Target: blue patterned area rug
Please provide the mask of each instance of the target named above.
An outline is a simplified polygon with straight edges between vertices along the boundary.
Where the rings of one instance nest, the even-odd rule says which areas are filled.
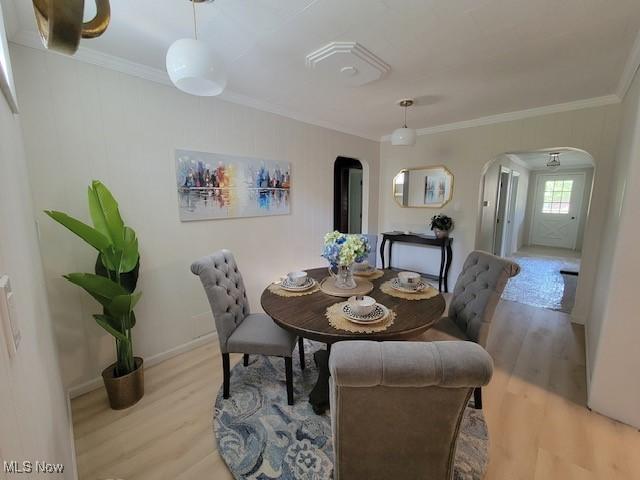
[[[307,400],[317,378],[312,352],[321,346],[305,340],[306,370],[300,371],[297,352],[294,352],[294,385],[295,405],[287,405],[285,383],[284,360],[276,357],[251,356],[247,368],[240,362],[231,369],[230,398],[225,400],[220,389],[215,404],[214,429],[219,451],[236,480],[323,480],[332,478],[333,468],[333,458],[330,418],[328,412],[321,416],[315,414]],[[458,442],[454,480],[480,480],[484,475],[488,460],[488,434],[482,411],[467,408]]]

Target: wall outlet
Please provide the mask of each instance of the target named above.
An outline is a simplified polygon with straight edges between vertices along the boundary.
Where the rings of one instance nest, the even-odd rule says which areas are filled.
[[[15,309],[14,298],[14,294],[11,289],[10,279],[7,275],[0,276],[0,322],[2,326],[8,349],[10,356],[15,356],[19,347],[21,340],[21,334]]]

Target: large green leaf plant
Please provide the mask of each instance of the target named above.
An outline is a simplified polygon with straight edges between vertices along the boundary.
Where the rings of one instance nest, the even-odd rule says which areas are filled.
[[[135,317],[133,310],[140,297],[142,292],[134,292],[139,264],[138,241],[134,230],[124,224],[116,201],[108,189],[100,182],[94,180],[88,188],[88,204],[93,227],[59,211],[44,211],[47,215],[81,238],[99,252],[96,273],[70,273],[63,277],[82,288],[103,306],[103,313],[93,315],[97,323],[115,339],[117,357],[115,370],[115,376],[123,376],[135,370],[131,331],[135,324]],[[133,273],[134,279],[130,281]]]

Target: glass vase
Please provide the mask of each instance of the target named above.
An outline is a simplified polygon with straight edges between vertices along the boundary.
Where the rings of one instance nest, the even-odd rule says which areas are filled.
[[[357,285],[354,278],[353,273],[353,264],[347,266],[339,265],[337,268],[337,273],[334,273],[333,269],[329,266],[329,272],[335,280],[335,284],[337,288],[344,289],[354,289]]]

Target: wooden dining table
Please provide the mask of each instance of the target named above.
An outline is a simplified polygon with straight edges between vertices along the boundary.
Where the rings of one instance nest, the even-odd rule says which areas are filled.
[[[444,297],[440,293],[429,299],[415,300],[403,299],[383,293],[379,288],[381,284],[395,277],[397,272],[385,269],[381,278],[370,280],[374,288],[368,295],[397,314],[394,322],[387,330],[371,333],[354,333],[337,329],[330,325],[326,315],[327,307],[347,299],[330,295],[320,291],[307,295],[292,297],[279,296],[266,289],[262,293],[261,304],[264,311],[281,327],[301,337],[321,342],[327,345],[327,349],[314,352],[314,358],[319,371],[318,379],[309,397],[309,401],[317,414],[322,414],[329,406],[329,373],[328,362],[331,345],[336,342],[348,340],[372,340],[376,341],[405,340],[414,338],[430,328],[439,320],[444,312],[446,304]],[[326,267],[307,270],[309,276],[320,282],[329,275]]]

